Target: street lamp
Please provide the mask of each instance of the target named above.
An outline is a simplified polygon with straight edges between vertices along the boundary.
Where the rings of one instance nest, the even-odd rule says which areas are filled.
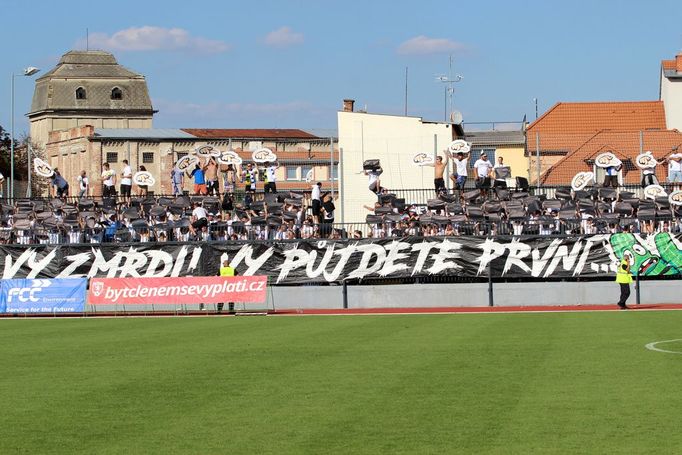
[[[30,66],[23,70],[23,74],[16,74],[12,73],[11,84],[11,133],[10,137],[11,141],[10,148],[10,185],[9,192],[10,198],[14,199],[14,158],[15,160],[14,153],[14,93],[15,95],[14,85],[16,76],[31,76],[41,71],[38,68]],[[28,163],[29,168],[30,170],[30,163]]]

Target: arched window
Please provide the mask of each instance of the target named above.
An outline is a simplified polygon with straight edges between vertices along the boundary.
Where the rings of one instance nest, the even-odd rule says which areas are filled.
[[[122,93],[122,91],[117,87],[116,87],[112,89],[111,94],[111,99],[114,100],[121,100],[123,96]]]
[[[76,89],[75,96],[77,100],[82,100],[86,99],[86,91],[83,87],[79,87]]]

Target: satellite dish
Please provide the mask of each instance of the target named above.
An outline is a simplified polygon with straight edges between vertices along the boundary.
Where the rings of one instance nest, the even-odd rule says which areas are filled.
[[[461,112],[459,111],[452,111],[450,115],[450,121],[455,124],[460,125],[462,124],[463,120],[463,116]]]

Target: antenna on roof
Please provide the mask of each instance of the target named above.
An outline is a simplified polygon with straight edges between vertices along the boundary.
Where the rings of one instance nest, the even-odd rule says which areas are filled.
[[[405,70],[405,100],[404,111],[404,115],[407,116],[408,110],[408,68],[406,65]]]
[[[86,30],[86,51],[89,51],[89,31],[87,27]]]

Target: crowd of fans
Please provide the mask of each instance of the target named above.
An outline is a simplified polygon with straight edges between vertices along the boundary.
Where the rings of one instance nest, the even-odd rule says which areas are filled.
[[[273,192],[258,201],[255,194],[247,193],[243,201],[235,203],[233,194],[228,193],[222,198],[211,196],[165,196],[140,198],[110,197],[97,199],[55,198],[44,200],[19,199],[13,204],[3,203],[0,218],[0,243],[35,244],[129,242],[207,241],[327,238],[341,238],[341,230],[333,228],[334,204],[329,193],[318,193],[319,203],[315,214],[302,193],[288,193],[287,197]]]
[[[389,238],[412,236],[574,235],[625,232],[639,233],[682,232],[682,208],[671,205],[665,196],[654,200],[636,198],[633,193],[609,188],[598,188],[575,192],[565,189],[557,189],[553,198],[498,187],[483,197],[479,190],[444,193],[422,205],[412,204],[383,189],[375,205],[365,207],[369,212],[365,224],[343,225],[334,223],[334,203],[330,193],[323,193],[318,183],[311,193],[273,193],[258,195],[247,193],[245,198],[236,203],[233,194],[227,193],[221,198],[213,196],[167,196],[130,198],[17,200],[14,204],[3,204],[0,219],[0,243],[35,244],[125,242],[284,240],[302,239]]]
[[[404,201],[389,194],[380,195],[375,207],[365,207],[375,213],[367,215],[367,222],[372,228],[367,236],[376,237],[475,235],[482,236],[507,235],[560,235],[605,234],[624,232],[653,234],[659,232],[682,233],[682,206],[671,206],[667,197],[659,197],[654,200],[637,198],[634,193],[610,188],[597,188],[575,192],[568,188],[557,189],[553,198],[542,195],[535,196],[523,191],[513,192],[505,188],[494,188],[491,193],[482,196],[480,190],[458,191],[453,194],[442,194],[436,199],[429,200],[425,206],[405,206]]]

